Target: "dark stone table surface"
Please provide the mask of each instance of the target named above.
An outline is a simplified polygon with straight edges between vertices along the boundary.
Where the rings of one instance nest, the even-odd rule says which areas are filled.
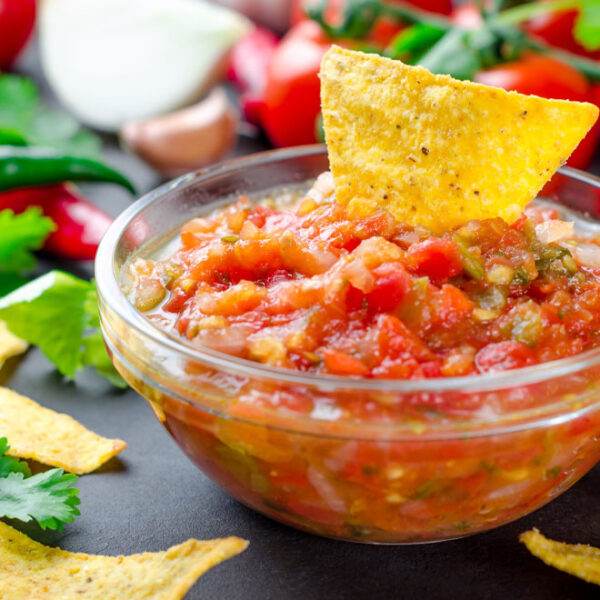
[[[2,383],[50,408],[67,413],[101,435],[125,439],[130,447],[98,472],[80,478],[81,515],[61,533],[41,532],[35,525],[21,528],[37,540],[69,550],[116,555],[164,549],[192,537],[203,539],[238,534],[252,543],[246,552],[204,574],[186,598],[192,599],[209,598],[221,600],[248,600],[453,599],[538,600],[600,598],[600,589],[549,567],[530,555],[518,539],[519,533],[535,526],[554,540],[600,545],[600,465],[556,500],[527,517],[493,531],[460,540],[416,546],[370,546],[333,541],[306,534],[271,521],[239,504],[195,468],[163,429],[144,400],[133,391],[116,391],[92,374],[82,374],[75,384],[64,382],[37,349],[31,349],[22,360],[12,360],[2,374]],[[120,150],[115,140],[107,137],[107,160],[125,171],[144,193],[160,182],[157,175],[136,159]],[[94,186],[85,190],[97,203],[116,216],[131,200],[116,187]],[[21,72],[33,75],[43,86],[33,49],[20,64]],[[264,147],[264,142],[243,139],[235,152],[240,154]],[[49,262],[42,266],[60,266],[83,276],[91,275],[92,265],[55,265]]]

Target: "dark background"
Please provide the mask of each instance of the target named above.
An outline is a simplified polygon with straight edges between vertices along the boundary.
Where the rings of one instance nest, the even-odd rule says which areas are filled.
[[[520,533],[535,526],[550,538],[573,543],[600,544],[600,465],[594,469],[569,491],[536,513],[494,531],[461,540],[417,546],[368,546],[328,540],[305,534],[271,521],[237,503],[193,466],[166,433],[142,398],[132,391],[118,392],[93,374],[83,373],[75,384],[65,382],[35,348],[23,358],[10,360],[0,374],[0,382],[60,412],[66,412],[97,433],[126,440],[129,448],[99,471],[80,478],[81,515],[61,533],[43,532],[35,525],[20,528],[37,540],[69,550],[112,555],[161,550],[192,537],[203,539],[235,535],[251,540],[248,551],[206,573],[185,598],[192,599],[247,600],[291,599],[306,600],[381,598],[409,599],[583,599],[600,597],[600,589],[549,567],[531,555],[517,539]],[[107,160],[130,176],[142,193],[160,183],[156,174],[135,158],[120,150],[115,139],[107,136]],[[95,186],[84,189],[87,195],[114,216],[131,203],[129,197],[116,187]],[[20,71],[35,78],[51,102],[39,72],[33,48],[20,64]],[[92,265],[59,264],[43,261],[42,268],[59,266],[86,277],[92,275]],[[241,154],[266,148],[264,141],[241,138],[236,153]],[[594,171],[600,173],[599,160]]]

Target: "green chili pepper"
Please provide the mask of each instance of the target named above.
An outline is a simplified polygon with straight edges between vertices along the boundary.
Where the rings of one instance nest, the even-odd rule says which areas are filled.
[[[95,160],[64,155],[50,149],[31,147],[0,146],[0,191],[4,191],[17,188],[54,184],[66,181],[88,181],[114,183],[122,186],[135,195],[136,190],[130,181],[119,172]]]
[[[0,128],[0,146],[8,145],[9,146],[26,146],[27,142],[25,138],[17,131],[13,129],[5,128]]]
[[[466,273],[476,280],[483,280],[485,273],[484,267],[481,260],[480,260],[471,253],[467,245],[460,238],[459,234],[455,234],[453,237],[453,241],[457,244],[462,259],[463,267]]]

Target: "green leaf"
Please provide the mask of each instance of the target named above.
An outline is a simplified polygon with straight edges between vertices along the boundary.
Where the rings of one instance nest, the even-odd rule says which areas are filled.
[[[391,42],[386,51],[386,53],[390,58],[397,59],[412,63],[418,61],[419,58],[444,36],[444,30],[434,26],[420,23],[412,26],[401,31]]]
[[[0,300],[0,317],[14,334],[37,346],[62,374],[72,378],[83,365],[81,357],[81,347],[83,335],[88,321],[88,316],[84,308],[92,284],[60,271],[52,271],[30,282]]]
[[[6,477],[11,473],[20,473],[27,477],[31,475],[29,467],[27,463],[16,458],[12,457],[6,455],[10,447],[6,437],[2,437],[0,440],[0,478]]]
[[[63,469],[53,469],[27,478],[23,473],[13,472],[0,479],[0,516],[20,520],[24,522],[36,520],[42,529],[51,529],[62,530],[63,523],[72,522],[75,516],[80,514],[77,505],[81,503],[78,494],[78,490],[71,486],[77,481],[77,476],[70,474],[64,474]]]
[[[0,300],[0,318],[14,334],[39,347],[45,356],[56,366],[60,373],[72,379],[83,366],[92,366],[101,375],[118,387],[126,387],[125,382],[115,370],[106,351],[99,328],[100,324],[96,298],[96,290],[94,282],[88,282],[61,271],[52,271],[21,287]]]
[[[459,79],[472,79],[474,75],[482,66],[478,51],[471,46],[468,32],[459,29],[455,29],[445,34],[431,49],[422,56],[418,63],[432,72],[439,74],[447,74]]]
[[[101,146],[100,139],[89,131],[82,129],[76,120],[66,113],[48,107],[42,103],[35,85],[31,80],[14,75],[0,75],[0,130],[6,130],[19,137],[28,144],[49,147],[69,155],[95,157],[100,154]]]
[[[103,337],[100,330],[100,324],[95,283],[94,286],[88,293],[84,309],[88,317],[88,334],[83,340],[83,348],[82,361],[85,366],[90,366],[94,367],[97,373],[109,380],[111,384],[118,388],[125,389],[128,385],[115,368],[106,350]]]
[[[574,29],[574,36],[587,50],[591,51],[600,49],[600,0],[582,2],[582,8],[578,15]]]
[[[19,274],[34,267],[36,263],[32,251],[41,248],[48,234],[56,228],[51,219],[43,216],[40,208],[32,207],[17,216],[10,210],[0,211],[0,274],[7,273]]]

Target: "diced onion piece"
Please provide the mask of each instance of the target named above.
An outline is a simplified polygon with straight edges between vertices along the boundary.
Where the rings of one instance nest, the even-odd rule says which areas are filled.
[[[363,260],[359,258],[350,261],[342,268],[342,273],[353,286],[365,293],[372,291],[375,285],[375,279],[372,273],[367,269]]]
[[[556,219],[552,219],[543,222],[535,226],[535,234],[539,241],[544,244],[549,244],[573,238],[574,228],[574,222],[563,221]]]
[[[235,324],[228,327],[212,329],[201,329],[193,339],[194,344],[205,346],[214,350],[235,356],[242,356],[245,350],[247,338],[252,329],[246,325],[240,324]]]
[[[569,245],[568,248],[570,251],[577,264],[581,266],[592,268],[600,268],[600,246],[593,244],[584,243],[576,245]]]
[[[325,199],[332,195],[334,188],[334,183],[332,174],[329,170],[320,174],[309,191],[307,192],[306,196],[313,199],[318,203],[320,203]]]

